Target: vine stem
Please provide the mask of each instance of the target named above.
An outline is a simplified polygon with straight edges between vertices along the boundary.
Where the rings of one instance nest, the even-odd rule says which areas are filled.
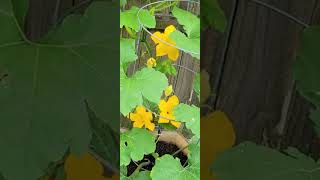
[[[189,143],[188,145],[182,148],[181,148],[172,154],[172,156],[174,156],[181,152],[182,151],[189,147]]]
[[[144,168],[142,167],[149,165],[151,163],[148,159],[147,162],[144,162],[140,164],[139,165],[136,169],[132,174],[135,174],[139,172],[141,168]]]

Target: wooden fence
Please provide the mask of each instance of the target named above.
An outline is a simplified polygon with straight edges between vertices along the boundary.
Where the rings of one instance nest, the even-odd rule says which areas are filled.
[[[216,92],[217,99],[210,99],[210,105],[227,113],[233,122],[236,130],[237,143],[249,140],[259,143],[283,148],[289,146],[297,147],[301,151],[310,155],[315,158],[319,158],[320,153],[320,141],[313,128],[313,123],[308,117],[311,106],[296,90],[292,74],[292,68],[299,42],[299,35],[305,27],[269,7],[251,0],[220,0],[221,5],[227,16],[229,25],[227,30],[223,35],[209,29],[201,34],[202,55],[201,68],[210,72],[212,89]],[[302,0],[259,0],[279,9],[308,24],[320,24],[320,0]]]

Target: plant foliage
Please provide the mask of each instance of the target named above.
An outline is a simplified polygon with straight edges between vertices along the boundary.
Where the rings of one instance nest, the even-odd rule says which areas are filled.
[[[33,42],[27,39],[23,31],[23,27],[27,1],[19,1],[1,0],[0,5],[0,54],[1,58],[0,65],[0,74],[5,76],[0,83],[0,120],[1,118],[0,135],[0,168],[4,177],[10,180],[36,179],[42,175],[43,171],[51,161],[60,159],[69,147],[73,153],[81,153],[87,151],[91,133],[85,104],[85,100],[89,103],[101,119],[106,120],[114,129],[116,125],[112,111],[108,106],[114,101],[118,101],[117,96],[107,96],[111,90],[111,84],[110,74],[118,74],[111,64],[116,62],[110,60],[118,58],[117,48],[109,43],[117,36],[110,31],[109,23],[118,23],[114,22],[104,23],[103,19],[113,13],[117,13],[116,5],[108,2],[95,2],[89,7],[84,15],[72,15],[66,18],[60,26],[53,30],[39,42]],[[105,55],[109,55],[107,60]]]

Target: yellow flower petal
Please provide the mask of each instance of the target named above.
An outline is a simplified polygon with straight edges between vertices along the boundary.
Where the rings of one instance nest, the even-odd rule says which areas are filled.
[[[146,122],[145,127],[151,131],[154,131],[155,127],[155,124],[154,124],[150,122],[151,123],[147,123]]]
[[[176,28],[172,25],[169,26],[165,28],[165,33],[164,31],[165,35],[169,36],[170,34],[176,30]]]
[[[129,118],[130,116],[130,120],[135,121],[136,121],[140,118],[139,117],[137,114],[131,113],[130,114]]]
[[[181,122],[175,121],[170,121],[170,123],[174,126],[178,128],[181,126]]]
[[[143,106],[139,106],[137,107],[135,112],[139,114],[142,114],[146,112],[146,110]]]
[[[160,45],[159,43],[156,47],[156,55],[157,57],[162,56],[168,55],[167,54],[167,48],[168,46],[162,43]]]
[[[156,56],[163,56],[168,55],[168,58],[172,60],[172,61],[176,61],[178,59],[179,55],[179,50],[175,47],[174,47],[176,44],[173,40],[169,38],[170,33],[171,33],[176,30],[174,26],[172,25],[171,25],[166,28],[164,33],[159,32],[155,32],[151,37],[151,38],[157,46],[156,47]],[[168,45],[169,44],[171,45]]]
[[[164,93],[166,97],[170,95],[171,95],[172,91],[173,93],[173,88],[171,84],[170,86],[169,86],[166,88]]]
[[[147,61],[147,67],[149,68],[156,67],[157,64],[155,59],[153,58],[149,58]]]
[[[166,35],[160,32],[156,32],[152,34],[151,38],[154,42],[156,44],[162,43],[159,39],[165,40],[166,39]]]
[[[142,128],[144,124],[144,122],[142,121],[136,121],[133,123],[133,127],[136,128]]]
[[[179,104],[179,100],[177,96],[173,95],[175,96],[172,96],[168,99],[167,104],[167,110],[168,112],[172,112],[174,107],[178,105]]]
[[[161,112],[160,114],[161,118],[160,116],[158,123],[169,123],[169,120],[167,120],[171,118],[170,117],[166,112]],[[165,118],[162,118],[163,117]]]
[[[170,47],[170,49],[169,47],[167,51],[168,53],[168,58],[173,61],[176,61],[178,59],[179,55],[179,50],[176,48]]]
[[[167,112],[167,102],[163,100],[160,100],[160,102],[158,106],[161,112]]]
[[[151,122],[153,118],[152,113],[147,111],[145,107],[141,106],[137,106],[135,111],[134,113],[130,113],[130,118],[134,123],[133,122],[133,127],[138,128],[142,128],[144,126],[151,130],[151,129],[155,129],[152,127],[155,126],[151,124],[154,124]]]

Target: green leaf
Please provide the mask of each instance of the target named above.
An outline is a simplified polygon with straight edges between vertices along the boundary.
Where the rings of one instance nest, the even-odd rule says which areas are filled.
[[[166,179],[175,180],[191,180],[200,179],[200,166],[192,166],[192,165],[185,168],[180,164],[180,160],[177,158],[175,158],[170,155],[167,154],[157,159],[156,160],[155,166],[153,168],[151,172],[151,176],[152,180],[162,180]]]
[[[196,93],[199,100],[200,100],[200,73],[197,73],[194,78],[193,84],[193,88],[195,92]]]
[[[202,24],[200,25],[205,26],[213,27],[216,29],[220,32],[224,32],[226,28],[227,24],[227,20],[224,13],[221,8],[219,4],[218,0],[202,0],[201,3],[202,3],[201,8],[201,20]]]
[[[140,71],[137,71],[132,77],[128,77],[124,76],[124,77],[120,79],[120,111],[125,117],[134,108],[138,105],[143,105],[143,96],[149,101],[155,103],[159,103],[161,97],[164,89],[168,86],[168,81],[165,75],[160,72],[155,70],[152,68],[145,68]]]
[[[123,11],[120,12],[120,28],[122,28],[124,26],[131,28],[135,31],[138,32],[140,29],[140,25],[139,23],[137,14],[139,10],[139,8],[135,6],[132,6],[131,9]],[[148,28],[155,28],[156,24],[155,18],[148,10],[142,9],[139,14],[140,19],[142,24],[143,25]]]
[[[0,180],[5,180],[1,173],[0,174]]]
[[[283,154],[275,150],[265,147],[256,145],[250,142],[246,142],[241,144],[236,147],[226,151],[219,155],[215,160],[213,166],[213,170],[219,180],[232,180],[242,178],[240,179],[253,180],[262,179],[260,178],[271,180],[281,180],[286,179],[295,180],[320,179],[320,166],[319,162],[317,163],[312,159],[299,152],[295,149],[291,148],[286,152],[290,155]]]
[[[127,0],[120,0],[120,7],[122,7],[126,5],[127,4]]]
[[[320,73],[319,69],[320,65],[320,56],[318,43],[320,42],[320,26],[310,26],[303,31],[300,42],[300,47],[294,66],[294,77],[297,83],[297,88],[304,97],[309,101],[319,108],[320,108],[320,81],[318,77],[320,77]],[[320,136],[320,125],[319,110],[316,111],[311,113],[310,117],[315,124],[315,129]]]
[[[198,59],[200,59],[200,38],[189,38],[181,32],[177,30],[173,32],[168,36],[172,39],[172,40],[176,42],[176,46],[184,50],[185,50],[185,52]]]
[[[11,0],[12,4],[12,7],[16,18],[22,30],[24,29],[24,25],[25,17],[27,12],[28,6],[29,1],[27,0]],[[5,2],[8,0],[4,0]],[[2,5],[0,2],[0,6]]]
[[[106,122],[98,118],[95,113],[89,106],[88,103],[86,106],[90,123],[92,134],[92,138],[90,144],[90,148],[102,158],[106,161],[109,162],[112,167],[116,169],[118,168],[119,160],[119,149],[118,151],[119,145],[119,133],[111,128]]]
[[[143,171],[135,173],[128,177],[126,176],[121,176],[120,180],[151,180],[150,173],[149,171]]]
[[[183,25],[183,27],[187,35],[187,36],[181,32],[177,30],[171,33],[170,36],[171,39],[176,42],[176,46],[184,50],[192,56],[198,59],[200,59],[200,19],[196,16],[189,12],[181,9],[177,7],[174,7],[172,11],[173,15],[178,19],[179,24]]]
[[[120,59],[121,65],[122,65],[124,70],[126,71],[126,68],[129,63],[133,62],[138,58],[136,54],[135,47],[135,41],[134,39],[130,39],[120,38]]]
[[[320,26],[311,26],[306,28],[301,36],[300,47],[294,66],[294,76],[297,82],[297,87],[305,97],[319,107],[320,107],[320,95],[316,93],[320,92],[320,81],[318,77],[320,77],[320,70],[319,72],[320,63],[319,59],[320,59],[319,47],[320,37]]]
[[[63,166],[61,167],[62,166],[58,167],[54,180],[66,180],[66,174]]]
[[[127,177],[127,167],[123,165],[121,165],[120,168],[120,179],[122,180]]]
[[[200,108],[199,108],[193,105],[191,106],[182,103],[180,104],[174,108],[174,116],[176,117],[177,121],[184,122],[186,123],[186,127],[191,130],[193,134],[194,134],[198,137],[200,137]]]
[[[320,135],[320,109],[319,109],[312,111],[310,115],[310,119],[314,122],[314,127],[319,137]]]
[[[177,73],[176,68],[172,65],[172,61],[170,60],[164,60],[166,61],[161,61],[157,63],[157,65],[155,69],[158,71],[162,72],[162,73],[170,75],[174,75],[174,77]]]
[[[112,33],[109,23],[104,23],[103,18],[119,11],[118,7],[114,4],[106,2],[96,2],[91,5],[84,16],[76,15],[69,16],[58,28],[54,30],[40,43],[24,41],[16,22],[19,17],[14,16],[11,0],[2,0],[0,8],[0,21],[1,25],[0,32],[0,75],[6,74],[6,78],[1,78],[0,87],[0,118],[2,122],[0,128],[0,169],[5,179],[16,180],[35,179],[41,176],[48,164],[61,158],[69,147],[73,153],[81,153],[87,150],[91,135],[87,114],[84,101],[87,100],[98,116],[109,122],[113,129],[118,128],[117,121],[110,104],[119,100],[117,96],[107,94],[114,88],[109,74],[118,75],[118,70],[111,68],[119,63],[113,59],[118,59],[118,46],[109,43],[118,41],[118,32]]]
[[[145,129],[135,128],[133,128],[133,129],[127,132],[123,133],[121,133],[120,138],[120,166],[125,165],[123,166],[127,166],[130,162],[132,158],[133,161],[138,161],[142,159],[144,155],[149,154],[154,152],[156,148],[155,138],[150,132]]]
[[[188,155],[188,162],[192,165],[201,167],[200,166],[200,142],[198,141],[199,142],[193,141],[195,142],[190,143],[188,147],[188,148],[190,152]]]
[[[172,11],[173,17],[174,15],[177,19],[179,24],[183,25],[183,27],[189,38],[200,38],[200,19],[196,16],[189,12],[179,8],[175,6]]]

